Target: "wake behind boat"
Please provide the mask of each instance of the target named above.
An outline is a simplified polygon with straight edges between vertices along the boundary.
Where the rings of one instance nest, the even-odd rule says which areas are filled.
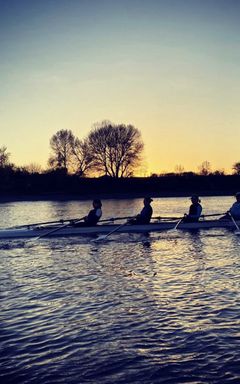
[[[0,239],[34,238],[48,237],[73,236],[91,235],[106,234],[110,232],[114,232],[119,227],[116,233],[139,233],[158,232],[175,229],[176,225],[176,220],[166,221],[167,220],[161,221],[162,220],[148,224],[130,224],[122,225],[120,229],[119,224],[114,224],[110,223],[100,224],[90,227],[76,227],[69,225],[63,225],[63,224],[47,226],[23,226],[18,228],[6,229],[0,229]],[[178,225],[178,230],[192,230],[218,228],[225,228],[234,229],[235,227],[234,223],[230,220],[218,220],[201,220],[197,222],[189,223],[185,223],[183,222]],[[236,224],[240,225],[240,219]]]

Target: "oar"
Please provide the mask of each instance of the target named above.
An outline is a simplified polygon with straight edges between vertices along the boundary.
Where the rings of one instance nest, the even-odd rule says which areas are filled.
[[[123,227],[128,224],[128,221],[118,226],[111,231],[105,235],[98,236],[97,238],[92,240],[93,241],[99,241],[104,240],[109,236]]]
[[[69,226],[69,223],[66,224],[57,228],[55,228],[39,236],[32,240],[33,241],[35,241],[47,236],[60,230],[65,228],[65,227]],[[85,218],[85,216],[81,218],[74,221],[75,224],[81,221]],[[31,242],[31,239],[30,240]]]
[[[237,231],[233,232],[237,235],[240,235],[240,229],[234,218],[231,213],[232,212],[228,212],[228,214],[230,217],[232,221],[237,229]]]
[[[170,217],[160,216],[156,216],[158,217],[152,217],[151,220],[166,221],[178,220],[181,218],[177,217],[172,217],[168,216]]]
[[[178,220],[181,218],[179,217],[163,216],[159,216],[155,217],[152,217],[152,219],[163,220]],[[207,217],[222,216],[226,214],[225,212],[223,213],[207,214],[202,215],[199,217]]]
[[[180,218],[176,224],[173,229],[169,230],[172,231],[176,231],[178,227],[184,218],[186,216],[184,216]]]
[[[226,214],[224,213],[216,213],[214,214],[206,214],[200,215],[200,218],[204,218],[203,219],[207,217],[211,217],[222,216]]]
[[[125,220],[133,218],[132,216],[125,216],[123,217],[111,217],[113,218],[99,220],[99,224],[101,222],[107,222],[112,221],[112,222],[120,220]]]
[[[60,220],[42,222],[26,224],[24,225],[14,226],[6,228],[7,229],[19,229],[27,227],[32,227],[49,224],[62,224],[66,222],[68,222],[68,223],[80,221],[82,219],[76,218],[74,219],[58,219]],[[99,220],[99,222],[104,222],[121,220],[128,219],[132,217],[125,216],[123,217],[111,217],[113,218]]]
[[[53,224],[62,223],[66,221],[71,221],[69,220],[59,220],[55,221],[49,221],[45,222],[33,223],[22,225],[9,227],[6,229],[19,229],[27,227],[32,227],[40,225]]]
[[[33,227],[41,225],[52,224],[61,224],[59,223],[63,224],[65,222],[71,223],[82,219],[76,218],[74,219],[61,219],[53,221],[49,221],[36,223],[32,223],[18,226],[9,227],[6,229],[18,229],[28,227]]]

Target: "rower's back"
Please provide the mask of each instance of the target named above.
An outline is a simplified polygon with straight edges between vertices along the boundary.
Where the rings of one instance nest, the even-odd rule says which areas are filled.
[[[102,208],[101,210],[102,205],[101,201],[99,199],[95,199],[94,201],[93,199],[93,208],[89,213],[85,220],[85,224],[88,226],[95,226],[98,222],[100,219],[102,215]]]
[[[191,197],[191,201],[192,203],[189,208],[189,212],[185,217],[183,221],[186,222],[198,222],[202,212],[202,207],[200,203],[201,201],[198,196],[199,195],[194,195]]]
[[[152,205],[151,207],[151,203],[153,200],[149,197],[145,197],[143,202],[144,204],[144,206],[139,215],[137,215],[137,216],[133,223],[136,224],[148,224],[150,223],[153,212]]]
[[[237,192],[235,196],[236,198],[236,203],[235,201],[230,209],[230,212],[234,219],[236,220],[240,220],[240,192]]]

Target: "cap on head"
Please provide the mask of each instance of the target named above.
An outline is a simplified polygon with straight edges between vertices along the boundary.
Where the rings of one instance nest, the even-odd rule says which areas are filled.
[[[150,197],[148,196],[147,195],[144,199],[145,202],[150,203],[154,200]]]
[[[195,194],[191,196],[191,200],[194,201],[195,201],[199,203],[201,202],[201,201],[198,195],[196,194]]]
[[[98,206],[101,207],[102,205],[101,200],[99,199],[94,199],[93,202],[93,204]]]
[[[240,198],[240,192],[237,192],[235,196],[237,197],[235,198],[239,200]]]

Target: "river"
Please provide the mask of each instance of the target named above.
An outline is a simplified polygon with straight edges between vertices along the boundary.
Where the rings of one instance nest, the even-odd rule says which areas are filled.
[[[181,231],[144,234],[114,234],[104,242],[93,242],[90,237],[44,238],[31,243],[17,240],[10,241],[0,240],[1,313],[0,344],[0,378],[2,384],[45,384],[49,383],[82,384],[123,384],[188,383],[197,384],[240,383],[240,293],[239,289],[240,261],[240,238],[232,231],[225,229],[213,229],[190,232]],[[0,204],[1,214],[1,227],[66,218],[76,218],[85,215],[91,207],[91,201],[41,201],[37,202],[16,202]],[[155,198],[153,202],[154,216],[180,216],[187,212],[190,201],[186,198]],[[141,199],[125,200],[103,200],[103,217],[124,216],[136,214],[143,204]],[[204,214],[225,212],[235,200],[231,197],[203,197],[202,202]]]

